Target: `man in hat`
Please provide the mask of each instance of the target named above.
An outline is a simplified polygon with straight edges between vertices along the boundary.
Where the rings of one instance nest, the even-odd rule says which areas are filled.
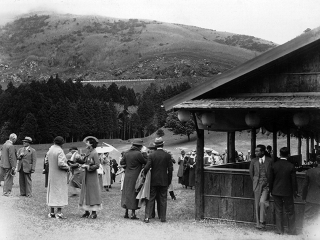
[[[18,170],[19,174],[20,196],[24,196],[31,197],[32,195],[32,183],[31,174],[35,172],[36,162],[37,159],[36,154],[36,150],[29,145],[32,143],[32,138],[27,136],[22,140],[24,146],[17,151],[18,161],[17,172]]]
[[[154,207],[154,203],[157,196],[159,200],[159,216],[162,222],[166,222],[167,197],[168,186],[171,184],[172,179],[173,165],[171,155],[165,151],[163,149],[164,142],[161,137],[156,139],[154,143],[156,148],[158,149],[149,155],[148,161],[144,169],[145,176],[151,167],[150,198],[146,206],[145,211],[145,218],[144,222],[148,223],[151,214]]]
[[[136,215],[135,210],[139,209],[138,204],[138,200],[136,199],[137,193],[135,187],[136,182],[142,168],[142,165],[146,163],[146,159],[142,153],[141,150],[143,146],[143,141],[140,139],[135,139],[132,143],[131,147],[128,151],[124,152],[121,160],[119,164],[125,166],[125,174],[122,192],[121,202],[121,206],[125,209],[125,213],[124,218],[129,218],[128,210],[130,209],[132,212],[130,219],[139,219]]]
[[[3,144],[1,152],[1,159],[0,166],[2,170],[4,177],[3,195],[6,196],[10,196],[12,191],[13,179],[15,172],[17,161],[15,149],[13,145],[16,141],[17,139],[17,135],[13,133],[9,135],[9,140],[8,140]]]

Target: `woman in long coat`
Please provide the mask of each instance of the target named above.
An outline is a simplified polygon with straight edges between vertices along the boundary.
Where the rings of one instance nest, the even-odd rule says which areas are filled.
[[[184,183],[183,174],[184,168],[184,164],[185,152],[183,149],[181,152],[181,156],[179,156],[178,163],[179,166],[177,174],[178,178],[178,183],[182,184],[183,187]]]
[[[195,172],[196,156],[194,151],[189,158],[188,161],[187,166],[188,164],[189,170],[189,177],[188,186],[192,187],[190,188],[192,189],[195,185]]]
[[[111,167],[110,169],[111,160],[109,156],[109,153],[106,153],[101,156],[102,162],[101,162],[103,167],[104,173],[102,176],[103,183],[103,187],[104,187],[106,191],[109,191],[109,187],[111,184]]]
[[[189,187],[189,176],[190,166],[188,164],[189,159],[191,154],[192,153],[188,152],[185,157],[184,160],[183,164],[184,168],[183,175],[183,183],[187,189],[188,185]]]
[[[85,173],[82,181],[80,197],[79,204],[79,208],[83,209],[86,212],[82,216],[82,218],[90,218],[94,219],[97,218],[97,211],[102,209],[101,189],[99,183],[98,175],[97,170],[99,167],[100,162],[97,151],[95,149],[97,146],[98,142],[94,137],[85,138],[86,147],[88,150],[84,159],[84,163],[81,167],[85,169]],[[90,211],[92,212],[90,216]]]
[[[132,147],[126,152],[124,153],[119,165],[125,165],[125,174],[121,200],[121,206],[126,209],[125,212],[124,218],[129,218],[128,212],[129,208],[132,212],[131,219],[137,219],[135,212],[136,209],[139,209],[138,204],[138,200],[136,199],[137,193],[135,187],[136,181],[140,172],[142,168],[142,165],[146,163],[147,158],[143,156],[140,151],[142,147],[143,141],[138,139],[132,143]]]
[[[62,148],[61,147],[65,140],[59,136],[54,139],[54,145],[52,145],[47,153],[47,157],[49,166],[48,185],[47,190],[47,204],[51,209],[50,213],[49,213],[48,217],[52,218],[56,218],[63,219],[65,218],[61,212],[62,208],[68,205],[68,184],[67,173],[70,169],[67,163],[67,160]],[[57,208],[57,213],[55,214],[54,208]]]

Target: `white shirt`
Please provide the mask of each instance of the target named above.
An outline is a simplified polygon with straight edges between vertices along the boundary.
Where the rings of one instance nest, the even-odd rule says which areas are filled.
[[[260,164],[265,162],[265,156],[261,157],[263,158],[259,158],[259,160]]]

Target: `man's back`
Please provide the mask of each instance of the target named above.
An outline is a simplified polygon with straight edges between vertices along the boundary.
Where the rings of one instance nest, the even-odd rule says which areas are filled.
[[[274,163],[270,172],[270,183],[269,185],[272,195],[283,196],[293,196],[294,192],[298,191],[297,190],[296,175],[294,165],[287,161],[288,160],[281,159]]]
[[[151,154],[149,155],[149,159],[146,167],[148,168],[150,167],[152,168],[151,173],[151,186],[167,186],[170,184],[172,177],[173,166],[171,158],[171,155],[161,149],[158,149]]]
[[[315,168],[313,168],[308,170],[306,174],[305,179],[303,186],[302,193],[302,199],[304,199],[308,202],[313,203],[320,204],[320,168],[319,166]]]
[[[16,156],[14,147],[12,143],[8,140],[3,144],[2,148],[1,159],[1,166],[4,168],[11,168],[16,166]]]

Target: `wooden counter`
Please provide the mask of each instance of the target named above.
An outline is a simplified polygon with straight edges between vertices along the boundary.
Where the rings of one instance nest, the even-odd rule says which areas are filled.
[[[223,165],[211,166],[204,167],[204,218],[215,218],[240,222],[255,222],[254,211],[254,196],[252,188],[252,182],[249,173],[249,166],[250,162],[245,162],[241,163],[235,163]],[[303,214],[304,210],[304,204],[301,197],[295,199],[296,223],[298,228],[302,227]],[[271,196],[269,209],[267,212],[267,224],[275,225],[275,211],[272,197]],[[301,191],[303,180],[305,174],[297,172],[298,191]],[[284,217],[286,223],[286,216],[285,218]]]

